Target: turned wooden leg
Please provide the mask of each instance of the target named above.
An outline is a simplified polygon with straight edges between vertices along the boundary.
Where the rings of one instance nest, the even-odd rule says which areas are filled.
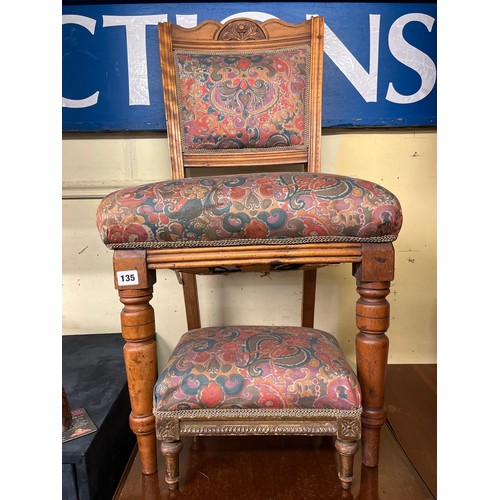
[[[357,281],[357,291],[360,297],[356,305],[356,321],[359,332],[356,338],[356,352],[357,374],[361,389],[363,410],[362,419],[362,462],[365,466],[373,467],[378,465],[381,426],[385,423],[386,413],[384,402],[385,379],[388,354],[389,341],[385,333],[389,326],[390,315],[388,302],[385,297],[389,294],[390,283],[394,278],[394,249],[392,243],[370,243],[362,245],[362,262],[355,265],[353,271]]]
[[[136,434],[142,471],[145,474],[154,474],[157,469],[155,423],[155,419],[152,413],[153,390],[157,377],[157,363],[155,333],[154,311],[149,303],[153,295],[153,285],[155,281],[155,273],[146,269],[145,251],[134,251],[116,251],[114,256],[115,284],[119,292],[120,301],[124,304],[121,314],[122,335],[126,343],[123,349],[131,408],[131,412],[129,420],[132,431]]]
[[[340,456],[340,460],[338,476],[344,489],[349,489],[353,478],[353,470],[354,456],[359,446],[357,441],[350,442],[345,440],[337,439],[335,443],[335,446]]]
[[[188,330],[191,330],[201,328],[201,323],[199,305],[197,283],[196,275],[192,273],[182,273],[182,283],[183,287],[186,317]]]
[[[389,304],[386,299],[389,292],[389,282],[358,282],[357,290],[360,296],[356,309],[357,326],[360,330],[356,338],[357,375],[361,387],[363,408],[362,419],[362,463],[370,467],[377,466],[379,454],[380,432],[386,418],[386,409],[384,403],[385,380],[389,341],[385,333],[389,325]]]
[[[314,328],[315,301],[316,291],[317,271],[315,268],[311,270],[307,270],[303,272],[303,286],[302,319],[301,325],[304,327]]]
[[[178,441],[170,442],[162,441],[161,446],[161,451],[164,457],[166,470],[165,475],[165,482],[167,483],[170,490],[177,490],[179,486],[179,481],[180,477],[179,470],[179,455],[182,448],[182,443],[179,439]]]

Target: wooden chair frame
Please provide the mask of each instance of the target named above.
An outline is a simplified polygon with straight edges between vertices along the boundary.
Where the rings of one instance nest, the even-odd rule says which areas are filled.
[[[362,463],[368,466],[376,466],[378,462],[380,431],[385,420],[384,389],[388,349],[389,304],[386,299],[394,273],[394,251],[392,243],[332,243],[323,243],[226,246],[223,252],[217,247],[119,249],[114,251],[113,262],[116,288],[123,306],[121,314],[122,335],[125,340],[124,353],[131,404],[130,427],[136,435],[143,474],[152,474],[157,470],[155,420],[152,408],[152,394],[157,375],[154,311],[150,303],[158,269],[171,269],[181,274],[189,330],[201,327],[195,274],[213,274],[222,264],[240,270],[273,270],[285,266],[304,269],[302,325],[312,327],[314,320],[314,297],[317,267],[333,264],[351,263],[359,297],[356,306],[357,337],[356,342],[357,374],[362,392],[363,410],[360,429],[359,418],[342,418],[329,420],[318,416],[297,419],[270,417],[225,419],[202,418],[181,421],[173,419],[170,426],[158,430],[158,438],[162,440],[162,450],[166,460],[166,480],[174,490],[178,483],[178,455],[181,448],[180,435],[285,434],[320,434],[337,436],[336,446],[341,458],[339,477],[346,488],[352,479],[352,458],[358,447],[357,441],[362,433]],[[224,25],[209,20],[198,26],[195,32],[167,23],[159,23],[160,50],[165,97],[171,165],[174,178],[183,178],[185,167],[244,165],[306,164],[309,171],[319,171],[321,130],[321,92],[322,64],[323,18],[313,18],[298,25],[291,25],[279,20],[269,20],[262,24],[246,19]],[[172,54],[172,48],[241,50],[250,47],[282,47],[285,43],[295,44],[303,42],[311,45],[311,87],[309,106],[310,126],[308,150],[267,152],[247,150],[220,155],[183,152],[182,146]],[[265,35],[263,40],[245,39],[238,32],[223,42],[216,38],[235,30],[258,26]],[[136,284],[123,286],[117,279],[118,273],[137,272]],[[242,40],[235,43],[234,35]]]

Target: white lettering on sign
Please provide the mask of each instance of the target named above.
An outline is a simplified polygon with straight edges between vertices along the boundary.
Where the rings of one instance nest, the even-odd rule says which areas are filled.
[[[433,90],[436,80],[436,66],[429,56],[407,42],[404,38],[403,29],[409,22],[421,22],[431,33],[435,20],[432,16],[421,13],[412,13],[401,16],[393,23],[388,34],[388,45],[393,56],[403,64],[416,72],[421,78],[421,85],[418,91],[410,95],[401,95],[390,81],[385,98],[389,101],[400,104],[410,104],[422,100]],[[168,21],[167,14],[138,16],[111,16],[103,15],[103,27],[125,26],[129,90],[129,105],[150,105],[146,45],[146,26]],[[326,54],[356,89],[366,102],[377,102],[380,28],[380,14],[369,14],[370,37],[369,42],[369,70],[365,69],[329,27],[325,24],[324,50]],[[63,24],[73,23],[84,27],[93,35],[97,21],[85,16],[73,15],[63,15]],[[99,91],[84,99],[71,99],[63,97],[63,107],[85,108],[96,104],[99,95]],[[220,21],[223,22],[239,17],[252,18],[260,22],[277,17],[267,13],[256,11],[238,12]],[[177,24],[189,28],[197,25],[197,14],[190,15],[176,15]],[[307,19],[318,14],[306,14]]]
[[[95,20],[86,16],[76,15],[62,15],[62,24],[77,24],[85,28],[93,35],[95,30],[96,22]],[[97,103],[99,94],[99,91],[97,91],[87,98],[77,99],[62,98],[62,106],[69,108],[84,108],[89,107]]]
[[[130,270],[128,271],[119,271],[115,274],[117,274],[117,281],[119,286],[139,285],[138,273],[137,270]]]
[[[377,102],[378,65],[379,45],[380,19],[380,15],[375,15],[369,14],[370,32],[370,63],[368,73],[363,67],[355,58],[347,48],[326,24],[324,27],[324,50],[327,55],[347,78],[360,94],[366,102]],[[313,17],[313,15],[308,14],[307,18]]]
[[[243,17],[249,18],[261,22],[263,22],[269,19],[279,19],[275,16],[264,12],[252,11],[244,12],[237,13],[227,17],[219,22],[224,23],[232,19]]]
[[[166,13],[162,15],[130,16],[103,16],[103,27],[125,26],[128,68],[129,96],[129,105],[150,105],[149,94],[146,45],[146,25],[156,25],[160,22],[166,22],[168,17]]]
[[[181,15],[177,14],[176,17],[176,24],[185,28],[192,28],[197,26],[197,14],[191,15]]]
[[[391,27],[388,35],[389,47],[395,58],[418,73],[422,80],[420,89],[412,95],[405,96],[396,91],[392,82],[390,82],[386,97],[387,100],[399,104],[408,104],[417,102],[423,99],[431,92],[435,85],[437,72],[435,64],[429,56],[408,43],[403,36],[403,30],[406,25],[411,22],[421,22],[431,33],[434,22],[434,18],[428,15],[414,13],[401,16],[395,21]]]

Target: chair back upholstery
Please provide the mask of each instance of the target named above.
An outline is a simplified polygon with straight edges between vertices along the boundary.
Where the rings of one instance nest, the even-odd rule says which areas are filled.
[[[290,24],[277,19],[271,19],[261,23],[245,18],[234,19],[223,24],[211,20],[203,22],[195,28],[185,28],[169,23],[160,23],[158,27],[164,96],[172,173],[174,179],[185,178],[185,168],[208,167],[230,167],[290,165],[302,164],[308,172],[320,172],[321,104],[323,54],[323,17],[314,17],[299,24]]]

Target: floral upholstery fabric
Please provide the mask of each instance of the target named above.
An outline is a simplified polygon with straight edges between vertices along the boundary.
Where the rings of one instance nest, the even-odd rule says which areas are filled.
[[[303,327],[233,326],[203,328],[189,331],[182,336],[156,383],[154,394],[154,409],[160,411],[228,408],[241,409],[326,409],[331,408],[345,410],[361,408],[361,398],[359,385],[335,338],[327,332]]]
[[[307,111],[307,90],[309,59],[309,48],[303,48],[257,53],[204,54],[175,51],[177,87],[184,151],[195,152],[199,150],[254,148],[305,147],[306,143],[305,119]]]
[[[251,244],[273,239],[289,243],[332,241],[390,241],[395,240],[403,222],[401,208],[396,197],[378,184],[364,180],[324,173],[259,173],[171,180],[123,189],[110,194],[101,201],[97,213],[97,224],[102,240],[111,248],[125,248],[183,246],[206,246],[212,244]]]

